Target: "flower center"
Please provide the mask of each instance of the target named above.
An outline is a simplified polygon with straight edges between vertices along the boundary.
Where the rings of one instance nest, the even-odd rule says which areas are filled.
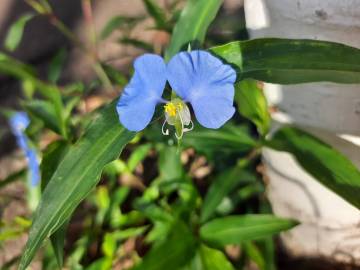
[[[175,102],[168,102],[164,107],[165,113],[167,113],[169,117],[174,117],[183,110],[184,106],[182,102],[177,100],[173,101]]]
[[[165,113],[166,113],[170,116],[172,117],[176,116],[176,106],[171,102],[167,103],[164,107]]]
[[[164,110],[166,119],[165,120],[162,129],[162,133],[165,135],[169,135],[169,130],[164,128],[166,124],[176,127],[175,128],[175,134],[178,139],[182,138],[183,133],[189,131],[193,129],[193,124],[191,120],[190,110],[186,104],[179,98],[175,98],[169,102],[164,105]],[[191,127],[184,127],[189,125]]]

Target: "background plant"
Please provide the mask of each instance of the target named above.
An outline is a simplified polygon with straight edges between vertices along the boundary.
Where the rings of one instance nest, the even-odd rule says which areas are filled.
[[[236,69],[238,76],[235,87],[238,112],[234,119],[219,130],[209,130],[196,125],[194,130],[186,134],[180,144],[176,145],[176,138],[162,137],[160,123],[155,122],[140,134],[128,131],[119,124],[115,109],[118,95],[101,108],[82,115],[78,110],[81,102],[91,90],[89,86],[78,83],[62,86],[56,84],[62,69],[61,53],[55,57],[46,81],[40,80],[31,66],[24,64],[4,53],[0,54],[0,73],[16,77],[21,83],[24,93],[23,107],[31,118],[31,124],[25,132],[41,154],[41,194],[37,208],[31,217],[21,217],[2,227],[0,239],[4,240],[29,231],[29,239],[21,257],[11,262],[7,267],[20,261],[19,269],[25,269],[39,249],[43,249],[44,270],[65,266],[71,269],[113,269],[120,266],[136,269],[241,269],[251,260],[261,269],[276,269],[273,235],[297,225],[296,221],[280,218],[273,215],[264,195],[264,186],[259,169],[261,151],[264,146],[293,154],[301,166],[323,184],[359,208],[360,201],[357,195],[360,184],[360,172],[345,156],[305,131],[293,126],[286,126],[270,132],[270,114],[259,81],[286,84],[325,81],[340,83],[360,83],[360,50],[339,44],[320,41],[267,38],[254,40],[224,42],[220,46],[211,38],[205,39],[207,30],[219,11],[222,0],[188,0],[182,10],[174,0],[167,11],[150,0],[143,0],[145,7],[157,30],[171,34],[170,42],[164,52],[144,42],[126,37],[119,41],[153,52],[162,53],[167,61],[179,51],[189,47],[206,49]],[[35,16],[44,16],[91,60],[98,84],[106,92],[115,92],[114,86],[126,85],[128,77],[99,59],[94,43],[97,38],[94,32],[88,44],[84,44],[58,19],[47,1],[27,0],[35,14],[25,14],[10,29],[4,44],[10,52],[19,45],[25,24]],[[144,18],[116,17],[111,19],[100,35],[104,40],[117,28],[129,29]],[[43,150],[39,145],[41,135],[49,131],[57,136]],[[75,220],[80,220],[82,232],[75,241],[69,241]],[[84,14],[91,21],[91,1],[83,0]],[[20,171],[1,181],[3,186],[19,178],[24,172]],[[10,115],[12,110],[3,110],[5,115]],[[230,257],[240,247],[242,252]],[[64,254],[64,240],[68,242]]]

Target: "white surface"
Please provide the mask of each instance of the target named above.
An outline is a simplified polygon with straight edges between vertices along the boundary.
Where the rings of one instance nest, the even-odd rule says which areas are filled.
[[[263,155],[264,160],[270,180],[267,192],[276,214],[282,216],[295,218],[302,222],[300,226],[282,235],[284,245],[295,255],[326,256],[337,260],[360,263],[360,211],[326,188],[299,167],[292,157],[288,154],[266,149]],[[360,168],[360,85],[344,85],[329,83],[309,83],[289,86],[282,86],[270,84],[265,84],[265,93],[270,104],[278,107],[280,111],[272,116],[280,123],[292,122],[298,125],[305,127],[346,155]],[[252,38],[263,37],[304,38],[327,40],[339,42],[360,48],[360,0],[245,0],[246,21]],[[336,134],[340,134],[345,140],[339,138]]]

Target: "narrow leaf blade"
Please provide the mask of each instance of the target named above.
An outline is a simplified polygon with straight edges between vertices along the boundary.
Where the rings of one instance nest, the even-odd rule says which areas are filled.
[[[245,41],[238,41],[212,48],[212,52],[222,58],[227,62],[234,65],[239,74],[238,79],[252,78],[258,80],[272,83],[287,84],[327,81],[339,83],[360,83],[360,49],[337,43],[324,41],[295,39],[262,38]]]
[[[22,38],[24,29],[28,21],[30,21],[34,16],[34,14],[30,13],[28,13],[23,15],[12,25],[7,34],[4,45],[6,49],[10,51],[14,51],[18,46]]]
[[[222,3],[222,0],[188,0],[186,5],[181,14],[179,19],[174,28],[170,44],[165,54],[165,58],[167,61],[185,46],[187,47],[189,43],[197,42],[197,43],[201,44],[205,37],[208,27],[215,17]]]
[[[203,269],[206,270],[234,270],[234,268],[230,262],[226,257],[222,251],[205,246],[207,245],[202,244],[200,247],[200,255],[202,263]]]
[[[243,116],[247,118],[255,124],[259,133],[264,136],[269,131],[271,118],[269,113],[266,99],[262,90],[257,86],[257,82],[253,80],[247,79],[249,80],[243,80],[235,85],[235,100],[238,106],[238,110]]]
[[[49,236],[53,233],[67,220],[78,205],[98,182],[103,168],[106,164],[118,157],[124,146],[134,137],[134,133],[126,130],[119,124],[115,109],[115,101],[101,111],[97,117],[88,128],[86,133],[83,136],[67,153],[49,182],[45,189],[39,205],[35,213],[29,236],[20,264],[19,269],[24,270],[31,261],[33,257],[45,238]]]
[[[41,189],[43,193],[43,191],[49,182],[59,164],[68,150],[69,149],[69,145],[67,141],[60,141],[62,140],[51,143],[44,152],[41,164]],[[50,236],[51,244],[53,248],[56,259],[59,269],[62,269],[63,265],[63,251],[68,223],[70,219],[68,219],[65,223]]]
[[[200,235],[203,241],[204,241],[217,246],[222,246],[230,244],[239,244],[245,241],[258,239],[281,232],[281,231],[289,229],[299,224],[293,220],[280,218],[270,215],[243,215],[241,216],[231,216],[215,219],[203,225],[200,229]]]

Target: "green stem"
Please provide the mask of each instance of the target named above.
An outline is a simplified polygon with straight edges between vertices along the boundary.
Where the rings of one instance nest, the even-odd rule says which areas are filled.
[[[101,81],[105,89],[109,89],[110,90],[115,91],[109,78],[102,66],[99,62],[95,62],[92,66],[98,77]]]

